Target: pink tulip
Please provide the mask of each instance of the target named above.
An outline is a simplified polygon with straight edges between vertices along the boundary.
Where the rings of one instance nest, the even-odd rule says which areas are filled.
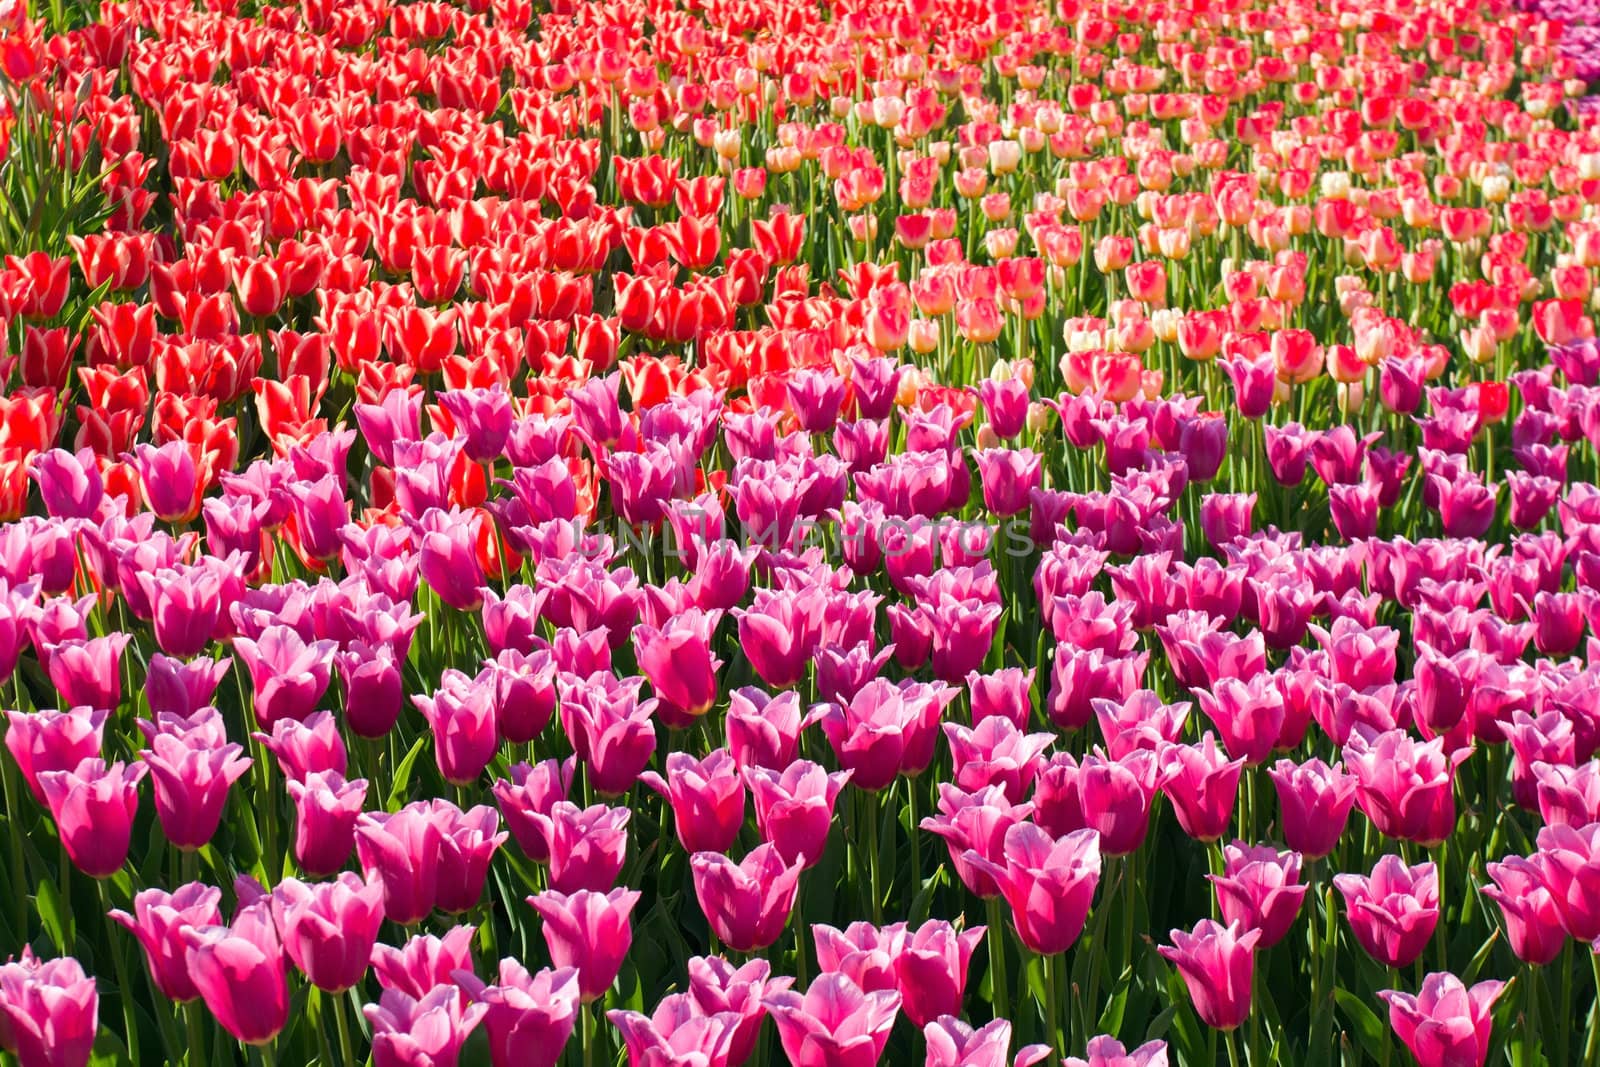
[[[1600,760],[1591,759],[1576,767],[1537,762],[1531,768],[1536,781],[1536,796],[1541,816],[1547,825],[1567,824],[1577,828],[1600,820]]]
[[[230,786],[249,770],[254,760],[240,756],[243,750],[237,743],[214,748],[202,743],[191,743],[170,735],[158,735],[152,739],[152,748],[140,753],[153,781],[157,813],[163,830],[172,846],[184,851],[198,850],[209,842],[219,826]]]
[[[1420,956],[1434,932],[1439,913],[1438,871],[1431,862],[1408,867],[1398,855],[1382,856],[1369,877],[1347,873],[1334,876],[1334,884],[1345,899],[1347,916],[1356,939],[1373,958],[1386,966],[1398,968],[1408,966]]]
[[[1435,972],[1425,976],[1420,993],[1414,996],[1393,990],[1381,990],[1378,995],[1388,1003],[1391,1026],[1415,1057],[1419,1067],[1484,1067],[1489,1052],[1493,1005],[1505,985],[1498,981],[1482,981],[1468,988],[1453,973]]]
[[[303,780],[289,780],[285,786],[296,808],[294,853],[297,863],[308,874],[323,876],[337,872],[344,867],[356,843],[356,826],[364,805],[369,783],[363,779],[348,782],[336,771],[319,771],[306,774]]]
[[[332,659],[337,647],[333,641],[321,640],[308,643],[287,625],[270,625],[254,641],[244,637],[234,639],[234,650],[249,671],[254,685],[253,713],[262,730],[271,731],[280,719],[305,720],[313,711],[326,690],[331,675]]]
[[[941,1016],[960,1015],[969,965],[974,949],[983,938],[986,928],[981,925],[958,931],[947,922],[931,920],[908,935],[901,951],[894,961],[896,986],[901,994],[903,1011],[912,1023],[924,1028]]]
[[[1431,848],[1448,838],[1454,830],[1456,814],[1453,792],[1455,767],[1471,753],[1469,748],[1446,755],[1443,738],[1419,743],[1399,729],[1377,734],[1359,727],[1345,746],[1344,761],[1358,780],[1357,803],[1379,831],[1389,837],[1407,840]]]
[[[726,716],[727,745],[732,755],[741,768],[756,766],[777,769],[787,767],[794,762],[802,722],[799,694],[792,690],[772,696],[759,689],[748,687],[731,691]]]
[[[965,790],[975,792],[991,785],[1000,785],[1013,803],[1020,803],[1028,793],[1042,764],[1042,753],[1055,740],[1050,733],[1023,734],[1015,724],[1003,717],[993,716],[980,721],[975,728],[970,729],[958,723],[944,723],[943,727],[954,761],[956,785]]]
[[[1159,953],[1176,967],[1187,986],[1197,1014],[1208,1027],[1225,1031],[1236,1029],[1250,1015],[1255,949],[1262,935],[1259,930],[1244,931],[1237,923],[1226,926],[1207,918],[1199,922],[1192,932],[1171,930],[1172,946],[1158,946]]]
[[[113,711],[120,703],[122,694],[121,655],[132,637],[124,633],[113,633],[105,636],[81,639],[70,639],[42,648],[42,657],[47,664],[50,681],[60,695],[63,703],[70,707],[85,706],[99,710]]]
[[[880,1060],[900,1005],[900,994],[888,989],[865,993],[846,977],[835,972],[820,974],[804,995],[788,990],[771,992],[764,998],[777,1026],[781,1044],[792,1067],[872,1067]]]
[[[584,809],[566,801],[559,801],[552,807],[548,820],[548,835],[550,851],[550,887],[562,893],[572,893],[582,888],[605,893],[614,885],[625,861],[628,841],[627,824],[632,813],[628,808],[597,805]]]
[[[1031,1045],[1019,1050],[1014,1059],[1010,1058],[1012,1027],[1008,1020],[996,1019],[981,1028],[975,1029],[958,1018],[947,1014],[926,1023],[922,1027],[927,1047],[925,1067],[1008,1067],[1029,1067],[1050,1058],[1052,1051],[1047,1045]]]
[[[46,806],[47,800],[38,776],[46,771],[72,771],[85,759],[100,757],[103,747],[103,728],[109,713],[79,706],[65,712],[46,708],[30,714],[18,711],[6,711],[9,727],[4,740],[37,802]]]
[[[358,856],[367,881],[380,881],[384,888],[385,909],[388,919],[404,927],[418,923],[432,912],[437,902],[442,831],[425,802],[410,804],[393,814],[367,813],[357,818],[356,829]]]
[[[1264,762],[1275,747],[1287,714],[1282,693],[1267,675],[1258,675],[1248,681],[1225,677],[1217,679],[1209,692],[1203,689],[1194,691],[1201,710],[1216,727],[1229,754],[1243,759],[1252,766]]]
[[[149,768],[144,764],[107,764],[97,757],[83,760],[72,771],[45,771],[38,776],[62,844],[71,860],[81,871],[95,878],[108,878],[120,870],[126,861],[131,841],[132,825],[138,806],[138,784]]]
[[[1216,841],[1226,834],[1233,815],[1243,759],[1228,761],[1216,744],[1215,737],[1208,730],[1196,745],[1168,745],[1162,752],[1161,790],[1171,801],[1180,825],[1188,835],[1201,842]]]
[[[631,789],[656,748],[656,734],[653,718],[656,702],[637,698],[644,679],[620,679],[601,671],[583,680],[571,675],[558,676],[561,721],[579,759],[587,769],[590,783],[604,796],[619,796]]]
[[[1552,896],[1566,931],[1579,942],[1592,942],[1600,938],[1600,822],[1577,828],[1567,825],[1553,825],[1540,830],[1537,839],[1538,851],[1534,860],[1542,874],[1542,882]]]
[[[1157,754],[1148,750],[1136,750],[1117,760],[1107,759],[1102,751],[1097,750],[1080,761],[1078,777],[1079,794],[1086,823],[1100,834],[1099,850],[1108,855],[1124,855],[1134,852],[1142,845],[1149,828],[1151,806],[1160,780],[1160,762]]]
[[[744,822],[745,782],[734,759],[727,749],[715,749],[702,760],[683,752],[671,752],[666,759],[666,777],[647,771],[638,776],[641,782],[668,800],[672,807],[678,837],[686,852],[723,852],[733,845]]]
[[[441,938],[433,935],[415,935],[398,948],[380,943],[374,946],[371,963],[380,987],[404,992],[414,999],[420,999],[436,987],[451,983],[457,972],[470,972],[473,967],[471,950],[476,928],[470,925],[456,925]]]
[[[221,916],[218,906],[221,896],[220,889],[190,882],[170,894],[158,888],[144,889],[133,898],[134,914],[113,910],[108,914],[136,937],[144,951],[152,979],[163,997],[184,1004],[199,997],[200,993],[189,976],[183,931],[189,928],[220,925]]]
[[[893,923],[880,928],[863,921],[851,923],[843,931],[823,923],[813,925],[812,932],[819,968],[823,973],[836,972],[847,976],[856,986],[869,993],[885,989],[898,989],[898,982],[895,973],[895,963],[906,943],[907,929],[906,923]]]
[[[11,1048],[23,1067],[84,1067],[90,1060],[98,1028],[98,993],[94,978],[87,976],[74,958],[64,958],[43,962],[35,961],[25,949],[22,961],[0,965],[0,1038],[0,1048]]]
[[[829,704],[816,714],[842,768],[853,770],[852,784],[871,792],[885,789],[900,773],[919,773],[931,759],[938,720],[957,691],[936,683],[932,686],[909,683],[903,687],[878,678],[864,687],[847,705]]]
[[[436,762],[443,777],[454,785],[468,785],[476,781],[495,754],[499,744],[492,690],[483,675],[475,678],[453,669],[447,669],[441,679],[440,689],[432,696],[418,695],[413,697],[413,703],[427,721],[434,738]]]
[[[744,775],[754,799],[757,826],[764,841],[772,844],[787,865],[799,863],[808,868],[816,865],[821,859],[830,834],[838,795],[852,776],[848,770],[830,774],[817,764],[798,759],[781,773],[758,766],[746,768]]]
[[[474,1004],[464,1007],[458,989],[453,984],[438,986],[418,1000],[396,989],[385,989],[378,1004],[366,1004],[362,1009],[372,1028],[372,1057],[375,1067],[456,1067],[462,1046],[488,1010],[486,1005]]]
[[[788,977],[772,977],[769,962],[756,958],[737,968],[721,957],[692,957],[688,963],[688,992],[702,1014],[711,1015],[731,1012],[740,1018],[727,1054],[727,1067],[739,1067],[747,1061],[753,1052],[767,1012],[763,996],[790,988],[794,980]]]
[[[738,952],[748,953],[769,947],[781,933],[795,902],[802,862],[787,863],[774,846],[763,843],[737,864],[720,853],[698,852],[691,857],[691,868],[696,896],[713,931],[721,941]]]
[[[1483,888],[1482,893],[1499,905],[1509,945],[1520,960],[1536,965],[1548,965],[1559,956],[1566,943],[1567,934],[1556,901],[1544,883],[1543,872],[1537,863],[1521,857],[1513,857],[1504,862],[1486,864],[1486,871],[1494,884]]]
[[[1182,734],[1191,706],[1187,701],[1166,705],[1154,691],[1141,689],[1131,693],[1121,701],[1098,699],[1092,701],[1096,720],[1108,754],[1115,760],[1137,749],[1145,748],[1160,752],[1166,744],[1176,742]]]
[[[740,1020],[734,1013],[701,1014],[689,994],[673,994],[663,999],[650,1017],[631,1011],[609,1011],[606,1018],[622,1033],[631,1067],[676,1067],[680,1064],[705,1064],[709,1067],[725,1067]]]
[[[1052,955],[1069,949],[1082,932],[1101,871],[1100,836],[1091,829],[1076,830],[1057,840],[1032,823],[1017,823],[1006,832],[1002,862],[994,862],[971,850],[966,855],[967,862],[992,876],[1011,908],[1018,936],[1026,947],[1041,955]]]
[[[1032,701],[1031,692],[1036,672],[1035,668],[1008,668],[986,675],[973,671],[966,676],[973,726],[990,717],[1001,717],[1009,720],[1020,730],[1026,730],[1032,713]]]
[[[718,691],[717,673],[723,664],[710,650],[721,613],[717,611],[705,612],[697,608],[690,608],[670,618],[661,628],[644,625],[634,627],[633,636],[640,672],[648,677],[669,725],[687,725],[706,713],[717,699]]]
[[[585,890],[568,896],[552,890],[527,899],[544,920],[544,935],[552,960],[557,967],[576,967],[579,973],[582,1003],[589,1003],[600,998],[614,982],[632,942],[632,932],[629,917],[640,896],[639,892],[618,888],[605,895]]]
[[[240,909],[231,925],[184,928],[189,974],[211,1014],[236,1039],[247,1044],[263,1045],[275,1038],[288,1022],[289,1004],[286,959],[271,916],[269,902],[264,898]]]
[[[488,1037],[492,1067],[557,1067],[577,1021],[579,998],[578,972],[574,968],[544,969],[531,976],[514,958],[501,960],[497,984],[487,985],[467,970],[455,971],[454,979],[471,999],[487,1008],[482,1021]]]
[[[383,919],[381,883],[366,883],[348,871],[331,882],[306,884],[288,877],[275,888],[271,897],[273,914],[284,948],[292,962],[316,988],[336,995],[354,987],[365,976]]]
[[[492,785],[492,792],[509,831],[527,856],[536,863],[548,863],[550,859],[550,817],[556,803],[566,799],[570,791],[576,764],[575,757],[564,761],[546,760],[536,766],[520,762],[512,767],[510,780],[499,779]]]
[[[436,907],[447,914],[460,915],[476,907],[482,896],[491,859],[509,835],[499,830],[499,815],[492,806],[478,805],[464,812],[449,801],[435,799],[428,808],[440,832],[439,862],[436,877],[437,888]]]
[[[1090,1039],[1087,1045],[1087,1060],[1069,1056],[1064,1062],[1063,1067],[1168,1067],[1168,1054],[1165,1042],[1158,1040],[1150,1041],[1129,1052],[1120,1041],[1105,1034]]]
[[[318,711],[302,719],[284,718],[274,723],[270,734],[258,732],[251,735],[273,753],[285,777],[291,781],[302,781],[311,773],[332,771],[342,776],[347,773],[347,752],[335,718],[329,711]]]
[[[969,850],[994,863],[1003,863],[1004,843],[1008,830],[1031,815],[1032,804],[1011,805],[1001,786],[991,786],[975,793],[967,793],[950,783],[939,783],[939,815],[923,818],[919,828],[940,836],[945,840],[954,869],[968,890],[981,898],[988,899],[1001,896],[1001,890],[991,875],[967,861],[966,856]]]
[[[1301,857],[1293,852],[1279,852],[1268,846],[1247,847],[1237,842],[1224,847],[1224,874],[1207,876],[1215,887],[1223,920],[1247,930],[1258,930],[1262,933],[1258,948],[1269,948],[1281,941],[1297,917],[1309,887],[1299,883]]]
[[[1358,781],[1355,776],[1344,773],[1339,762],[1330,767],[1317,758],[1298,765],[1285,758],[1268,770],[1279,797],[1284,837],[1292,848],[1310,858],[1321,858],[1331,853],[1343,834],[1350,810],[1354,806]]]

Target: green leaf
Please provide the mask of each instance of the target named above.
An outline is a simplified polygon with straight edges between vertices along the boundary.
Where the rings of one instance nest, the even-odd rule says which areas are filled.
[[[426,745],[429,735],[423,734],[418,737],[395,771],[390,790],[385,805],[385,810],[392,813],[399,810],[405,804],[406,792],[417,761]]]
[[[37,908],[46,931],[61,956],[70,955],[75,951],[76,935],[72,909],[52,880],[43,880],[39,885],[37,896]]]
[[[1365,1052],[1375,1059],[1381,1059],[1384,1048],[1388,1040],[1384,1024],[1370,1007],[1354,994],[1343,988],[1337,988],[1334,992],[1338,1006],[1352,1025]]]

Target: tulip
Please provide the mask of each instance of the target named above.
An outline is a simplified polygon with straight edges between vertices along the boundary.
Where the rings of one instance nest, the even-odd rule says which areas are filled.
[[[382,906],[383,886],[377,882],[366,883],[348,871],[331,882],[307,884],[292,878],[285,879],[272,891],[272,911],[284,948],[293,963],[315,987],[329,993],[338,994],[356,986],[366,974],[384,915]]]
[[[1544,883],[1543,874],[1537,862],[1520,857],[1513,857],[1504,862],[1486,864],[1486,871],[1494,884],[1482,888],[1484,895],[1497,903],[1501,911],[1509,945],[1520,960],[1536,965],[1548,965],[1557,959],[1565,945],[1567,934],[1556,901]]]
[[[789,864],[771,844],[764,844],[751,851],[739,864],[718,853],[698,852],[691,857],[691,869],[696,896],[714,934],[737,952],[748,953],[767,948],[778,938],[795,903],[804,858]]]
[[[781,1044],[792,1067],[871,1067],[879,1062],[900,1006],[900,994],[888,989],[865,993],[842,974],[826,973],[819,975],[804,995],[790,990],[770,992],[764,1000],[777,1026]]]
[[[1197,1014],[1206,1025],[1218,1030],[1231,1031],[1241,1025],[1250,1014],[1255,950],[1262,936],[1260,930],[1245,931],[1236,923],[1225,926],[1207,918],[1199,922],[1191,933],[1175,929],[1170,934],[1172,945],[1158,946],[1159,953],[1177,967],[1187,986]]]
[[[54,771],[71,771],[86,759],[100,757],[103,746],[103,729],[109,712],[78,707],[66,712],[46,708],[30,714],[18,711],[5,711],[9,724],[4,740],[36,801],[42,806],[48,803],[39,777],[44,773]]]
[[[547,816],[551,889],[570,894],[582,888],[604,893],[613,887],[625,861],[627,848],[627,824],[631,814],[629,809],[597,805],[584,809],[565,801],[557,801]]]
[[[1431,848],[1448,838],[1455,827],[1456,813],[1453,792],[1455,767],[1470,755],[1470,749],[1461,749],[1446,755],[1443,737],[1421,744],[1397,729],[1379,733],[1361,726],[1345,745],[1344,758],[1357,780],[1356,802],[1380,832],[1390,837],[1412,841]]]
[[[1008,1020],[996,1019],[977,1030],[952,1015],[944,1015],[923,1025],[923,1031],[927,1046],[925,1067],[1007,1067],[1013,1028]],[[1011,1067],[1030,1067],[1047,1059],[1052,1051],[1047,1045],[1031,1045],[1022,1048],[1010,1062]]]
[[[385,913],[390,920],[403,926],[416,924],[432,912],[437,901],[442,830],[426,804],[419,801],[391,814],[363,813],[356,822],[357,853],[367,881],[380,881],[384,888]]]
[[[70,707],[84,706],[99,710],[113,711],[121,702],[122,684],[120,669],[121,654],[132,637],[124,633],[113,633],[107,636],[82,639],[70,639],[47,645],[41,651],[47,664],[50,681],[62,697],[63,703]]]
[[[249,671],[254,685],[253,715],[262,729],[270,732],[280,719],[305,720],[314,711],[330,680],[335,642],[324,640],[307,643],[291,628],[285,625],[270,625],[254,640],[241,637],[234,640],[234,649]]]
[[[1331,853],[1344,831],[1350,811],[1356,800],[1357,779],[1352,775],[1345,774],[1337,762],[1331,768],[1318,758],[1297,766],[1291,760],[1281,760],[1268,771],[1279,797],[1284,835],[1290,847],[1310,858],[1320,858]]]
[[[744,822],[745,783],[732,756],[727,749],[716,749],[702,761],[684,752],[671,752],[666,759],[667,778],[648,771],[639,776],[641,782],[668,800],[672,806],[678,839],[687,852],[724,852],[733,845]]]
[[[436,907],[447,914],[460,915],[476,907],[482,896],[490,860],[509,835],[499,831],[499,815],[493,807],[486,805],[476,806],[464,812],[448,801],[435,799],[429,806],[430,816],[439,830],[439,856],[436,874]]]
[[[363,809],[368,787],[367,780],[345,781],[339,773],[332,771],[320,771],[307,774],[303,780],[289,780],[285,786],[296,808],[296,822],[294,852],[297,863],[306,873],[319,876],[331,875],[343,868],[355,846],[356,823]]]
[[[1025,734],[1007,718],[993,716],[980,721],[972,730],[954,722],[942,724],[955,766],[956,785],[966,791],[975,792],[989,785],[1000,785],[1013,803],[1020,803],[1029,790],[1043,762],[1042,753],[1055,739],[1049,734]]]
[[[763,996],[790,988],[794,979],[786,977],[772,977],[770,963],[757,958],[737,968],[721,957],[692,957],[688,963],[688,993],[703,1015],[731,1013],[739,1017],[727,1055],[727,1067],[741,1067],[753,1052],[767,1012]]]
[[[774,769],[787,767],[794,762],[802,722],[799,693],[792,690],[772,696],[759,689],[747,687],[730,692],[726,719],[727,747],[741,768],[756,766]]]
[[[617,888],[605,894],[584,890],[569,896],[552,890],[529,898],[528,902],[544,919],[544,935],[552,960],[557,967],[574,967],[578,970],[582,1003],[587,1004],[599,999],[613,984],[632,941],[632,932],[629,917],[640,896],[639,892]]]
[[[716,700],[718,693],[717,673],[723,662],[711,654],[711,644],[721,612],[690,608],[668,620],[661,628],[643,625],[635,627],[633,635],[640,671],[649,678],[664,712],[673,714],[678,725],[686,724],[705,714]]]
[[[610,1011],[606,1016],[623,1036],[631,1067],[671,1067],[686,1063],[725,1064],[740,1020],[733,1012],[708,1015],[698,1012],[695,1002],[686,994],[674,994],[663,999],[651,1017],[629,1011]]]
[[[427,721],[434,737],[436,762],[442,775],[453,784],[463,786],[471,784],[480,776],[494,755],[499,743],[494,712],[494,701],[481,681],[449,668],[442,677],[440,690],[430,697],[421,695],[413,696],[413,703]]]
[[[1085,757],[1079,768],[1079,792],[1086,824],[1100,834],[1099,850],[1109,855],[1124,855],[1137,851],[1148,833],[1150,811],[1160,778],[1160,764],[1156,753],[1146,750],[1136,750],[1117,760],[1109,760],[1100,751]]]
[[[836,972],[846,976],[865,992],[899,988],[894,967],[905,946],[907,935],[906,923],[894,923],[879,928],[867,922],[854,922],[843,930],[824,924],[813,924],[812,931],[819,967],[823,973]]]
[[[546,760],[535,766],[520,762],[512,767],[510,780],[498,779],[491,788],[509,832],[527,856],[536,863],[548,863],[550,859],[551,816],[555,804],[566,799],[570,792],[576,763],[570,756],[567,761]]]
[[[1381,990],[1378,995],[1388,1004],[1390,1023],[1395,1032],[1411,1051],[1420,1067],[1483,1067],[1488,1057],[1492,1022],[1492,1007],[1506,983],[1491,980],[1480,982],[1468,988],[1454,974],[1435,972],[1427,975],[1418,994],[1414,996],[1395,990]]]
[[[1020,730],[1026,730],[1032,713],[1032,701],[1031,692],[1036,672],[1035,668],[1007,668],[989,675],[970,672],[965,678],[974,727],[989,717],[1001,717],[1009,720]]]
[[[1090,1038],[1086,1048],[1087,1060],[1069,1056],[1064,1062],[1063,1067],[1168,1067],[1167,1047],[1164,1041],[1154,1040],[1146,1043],[1130,1052],[1115,1038],[1105,1035]]]
[[[131,841],[132,825],[138,806],[138,784],[148,770],[147,764],[107,764],[97,757],[83,760],[71,771],[45,771],[37,775],[62,844],[74,865],[93,878],[107,878],[117,873],[126,861]]]
[[[1600,937],[1600,823],[1592,823],[1581,828],[1565,825],[1548,826],[1540,830],[1537,838],[1538,852],[1534,859],[1542,875],[1542,883],[1551,895],[1566,931],[1580,942],[1593,942]]]
[[[472,971],[471,948],[476,929],[469,925],[456,925],[441,938],[431,935],[415,935],[399,948],[379,943],[374,947],[371,962],[380,987],[404,992],[414,999],[420,999],[436,987],[451,983],[457,973]]]
[[[66,958],[39,963],[25,952],[22,962],[0,965],[0,1039],[0,1048],[9,1047],[24,1067],[84,1067],[90,1060],[98,1029],[98,994],[95,980],[85,974],[77,960]]]
[[[243,750],[237,743],[215,748],[169,735],[158,735],[152,739],[152,749],[140,751],[154,784],[156,807],[163,831],[173,846],[184,851],[198,850],[209,842],[219,826],[230,786],[251,768],[253,760],[240,757]]]
[[[241,909],[231,925],[184,928],[188,972],[211,1014],[233,1038],[250,1045],[267,1045],[288,1023],[289,995],[285,957],[265,898]]]
[[[1171,800],[1180,825],[1191,837],[1204,842],[1216,841],[1226,833],[1233,814],[1243,759],[1227,761],[1218,749],[1213,735],[1208,731],[1196,745],[1167,745],[1162,754],[1161,790]]]
[[[1018,936],[1025,946],[1041,955],[1054,955],[1071,947],[1081,934],[1099,878],[1101,867],[1100,836],[1091,829],[1078,830],[1056,839],[1032,823],[1017,823],[1006,832],[1001,860],[993,861],[970,849],[965,855],[966,862],[990,875],[1011,907]]]
[[[464,1043],[488,1010],[487,1005],[473,1004],[464,1008],[455,985],[440,985],[418,1000],[396,989],[385,989],[378,1004],[366,1004],[362,1009],[372,1028],[372,1057],[375,1067],[456,1067]]]
[[[1005,838],[1010,828],[1028,817],[1032,810],[1030,804],[1012,805],[1001,786],[991,786],[975,793],[967,793],[947,782],[939,785],[938,815],[924,818],[919,827],[945,839],[951,860],[957,874],[969,891],[984,899],[1001,897],[1000,887],[986,871],[969,863],[965,855],[970,851],[994,863],[1003,863]],[[1062,759],[1072,758],[1063,754]]]
[[[761,767],[748,767],[743,773],[754,799],[757,825],[764,841],[773,845],[786,865],[800,864],[807,868],[815,866],[822,858],[831,829],[836,800],[853,773],[847,770],[829,774],[821,766],[798,759],[781,773]]]
[[[1410,867],[1398,856],[1390,854],[1380,858],[1370,877],[1347,873],[1334,876],[1334,884],[1345,900],[1347,917],[1357,941],[1375,959],[1386,966],[1397,968],[1408,966],[1420,956],[1433,934],[1439,914],[1438,875],[1435,867],[1431,862]]]
[[[1267,846],[1248,847],[1236,842],[1224,847],[1224,874],[1207,876],[1215,887],[1223,920],[1247,930],[1260,930],[1259,948],[1268,949],[1283,939],[1299,912],[1309,887],[1299,883],[1300,856],[1292,852],[1279,852]]]
[[[281,719],[274,723],[270,735],[258,732],[251,735],[277,757],[279,767],[290,782],[304,781],[310,774],[328,772],[343,775],[347,769],[347,755],[344,742],[332,713],[322,711],[313,713],[302,721],[291,718]]]
[[[931,920],[908,935],[899,955],[894,960],[895,981],[902,998],[902,1006],[908,1019],[918,1026],[926,1027],[939,1017],[957,1015],[961,1010],[970,959],[977,944],[983,939],[986,929],[981,925],[958,931],[947,922]]]
[[[557,1067],[577,1021],[579,997],[578,973],[575,968],[544,969],[532,976],[514,958],[501,960],[497,984],[487,985],[467,970],[456,971],[452,978],[473,1001],[486,1007],[482,1022],[488,1037],[492,1067]]]
[[[181,1004],[194,1000],[201,995],[189,975],[186,956],[187,947],[183,934],[186,929],[212,926],[221,924],[220,889],[190,882],[170,894],[158,888],[145,889],[134,896],[132,915],[120,910],[112,910],[109,915],[136,937],[144,951],[152,979],[162,996]]]

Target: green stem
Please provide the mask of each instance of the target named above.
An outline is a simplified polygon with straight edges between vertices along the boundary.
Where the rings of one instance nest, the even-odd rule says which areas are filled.
[[[1600,1062],[1600,954],[1591,949],[1589,954],[1596,991],[1596,1001],[1591,1012],[1583,1062],[1589,1064]]]
[[[1235,1031],[1231,1029],[1223,1033],[1230,1067],[1241,1067],[1241,1063]]]
[[[124,956],[114,943],[110,948],[117,985],[118,999],[122,1012],[125,1029],[125,1043],[131,1055],[136,1055],[137,1041],[137,1030],[134,1023],[133,1004]],[[100,897],[102,914],[108,913],[113,907],[107,880],[95,880]]]
[[[1058,973],[1060,954],[1042,957],[1046,987],[1046,1007],[1047,1041],[1057,1056],[1063,1056],[1065,1052],[1065,1044],[1058,1021],[1059,996]]]
[[[1574,967],[1571,958],[1572,946],[1570,941],[1564,944],[1558,963],[1561,978],[1560,991],[1560,1019],[1565,1020],[1572,1020],[1573,978]],[[1569,1025],[1556,1026],[1557,1048],[1558,1053],[1555,1063],[1567,1063],[1570,1046],[1570,1035],[1573,1028]]]
[[[1000,897],[992,897],[987,901],[988,921],[987,935],[989,948],[992,992],[992,1004],[996,1018],[1009,1018],[1006,969],[1004,959],[1004,929]]]
[[[192,1000],[184,1005],[183,1009],[186,1020],[189,1049],[187,1059],[188,1067],[199,1067],[206,1062],[206,1052],[203,1027],[203,1009],[199,1000]]]
[[[875,926],[882,927],[882,896],[880,890],[880,851],[878,822],[880,814],[879,794],[870,792],[865,794],[867,805],[866,827],[868,842],[869,882],[872,898],[871,909]]]

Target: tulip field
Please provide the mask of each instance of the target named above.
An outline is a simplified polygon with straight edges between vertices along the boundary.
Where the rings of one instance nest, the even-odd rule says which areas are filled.
[[[1600,1067],[1600,94],[1600,5],[1569,0],[0,0],[0,1066],[981,1067]]]

